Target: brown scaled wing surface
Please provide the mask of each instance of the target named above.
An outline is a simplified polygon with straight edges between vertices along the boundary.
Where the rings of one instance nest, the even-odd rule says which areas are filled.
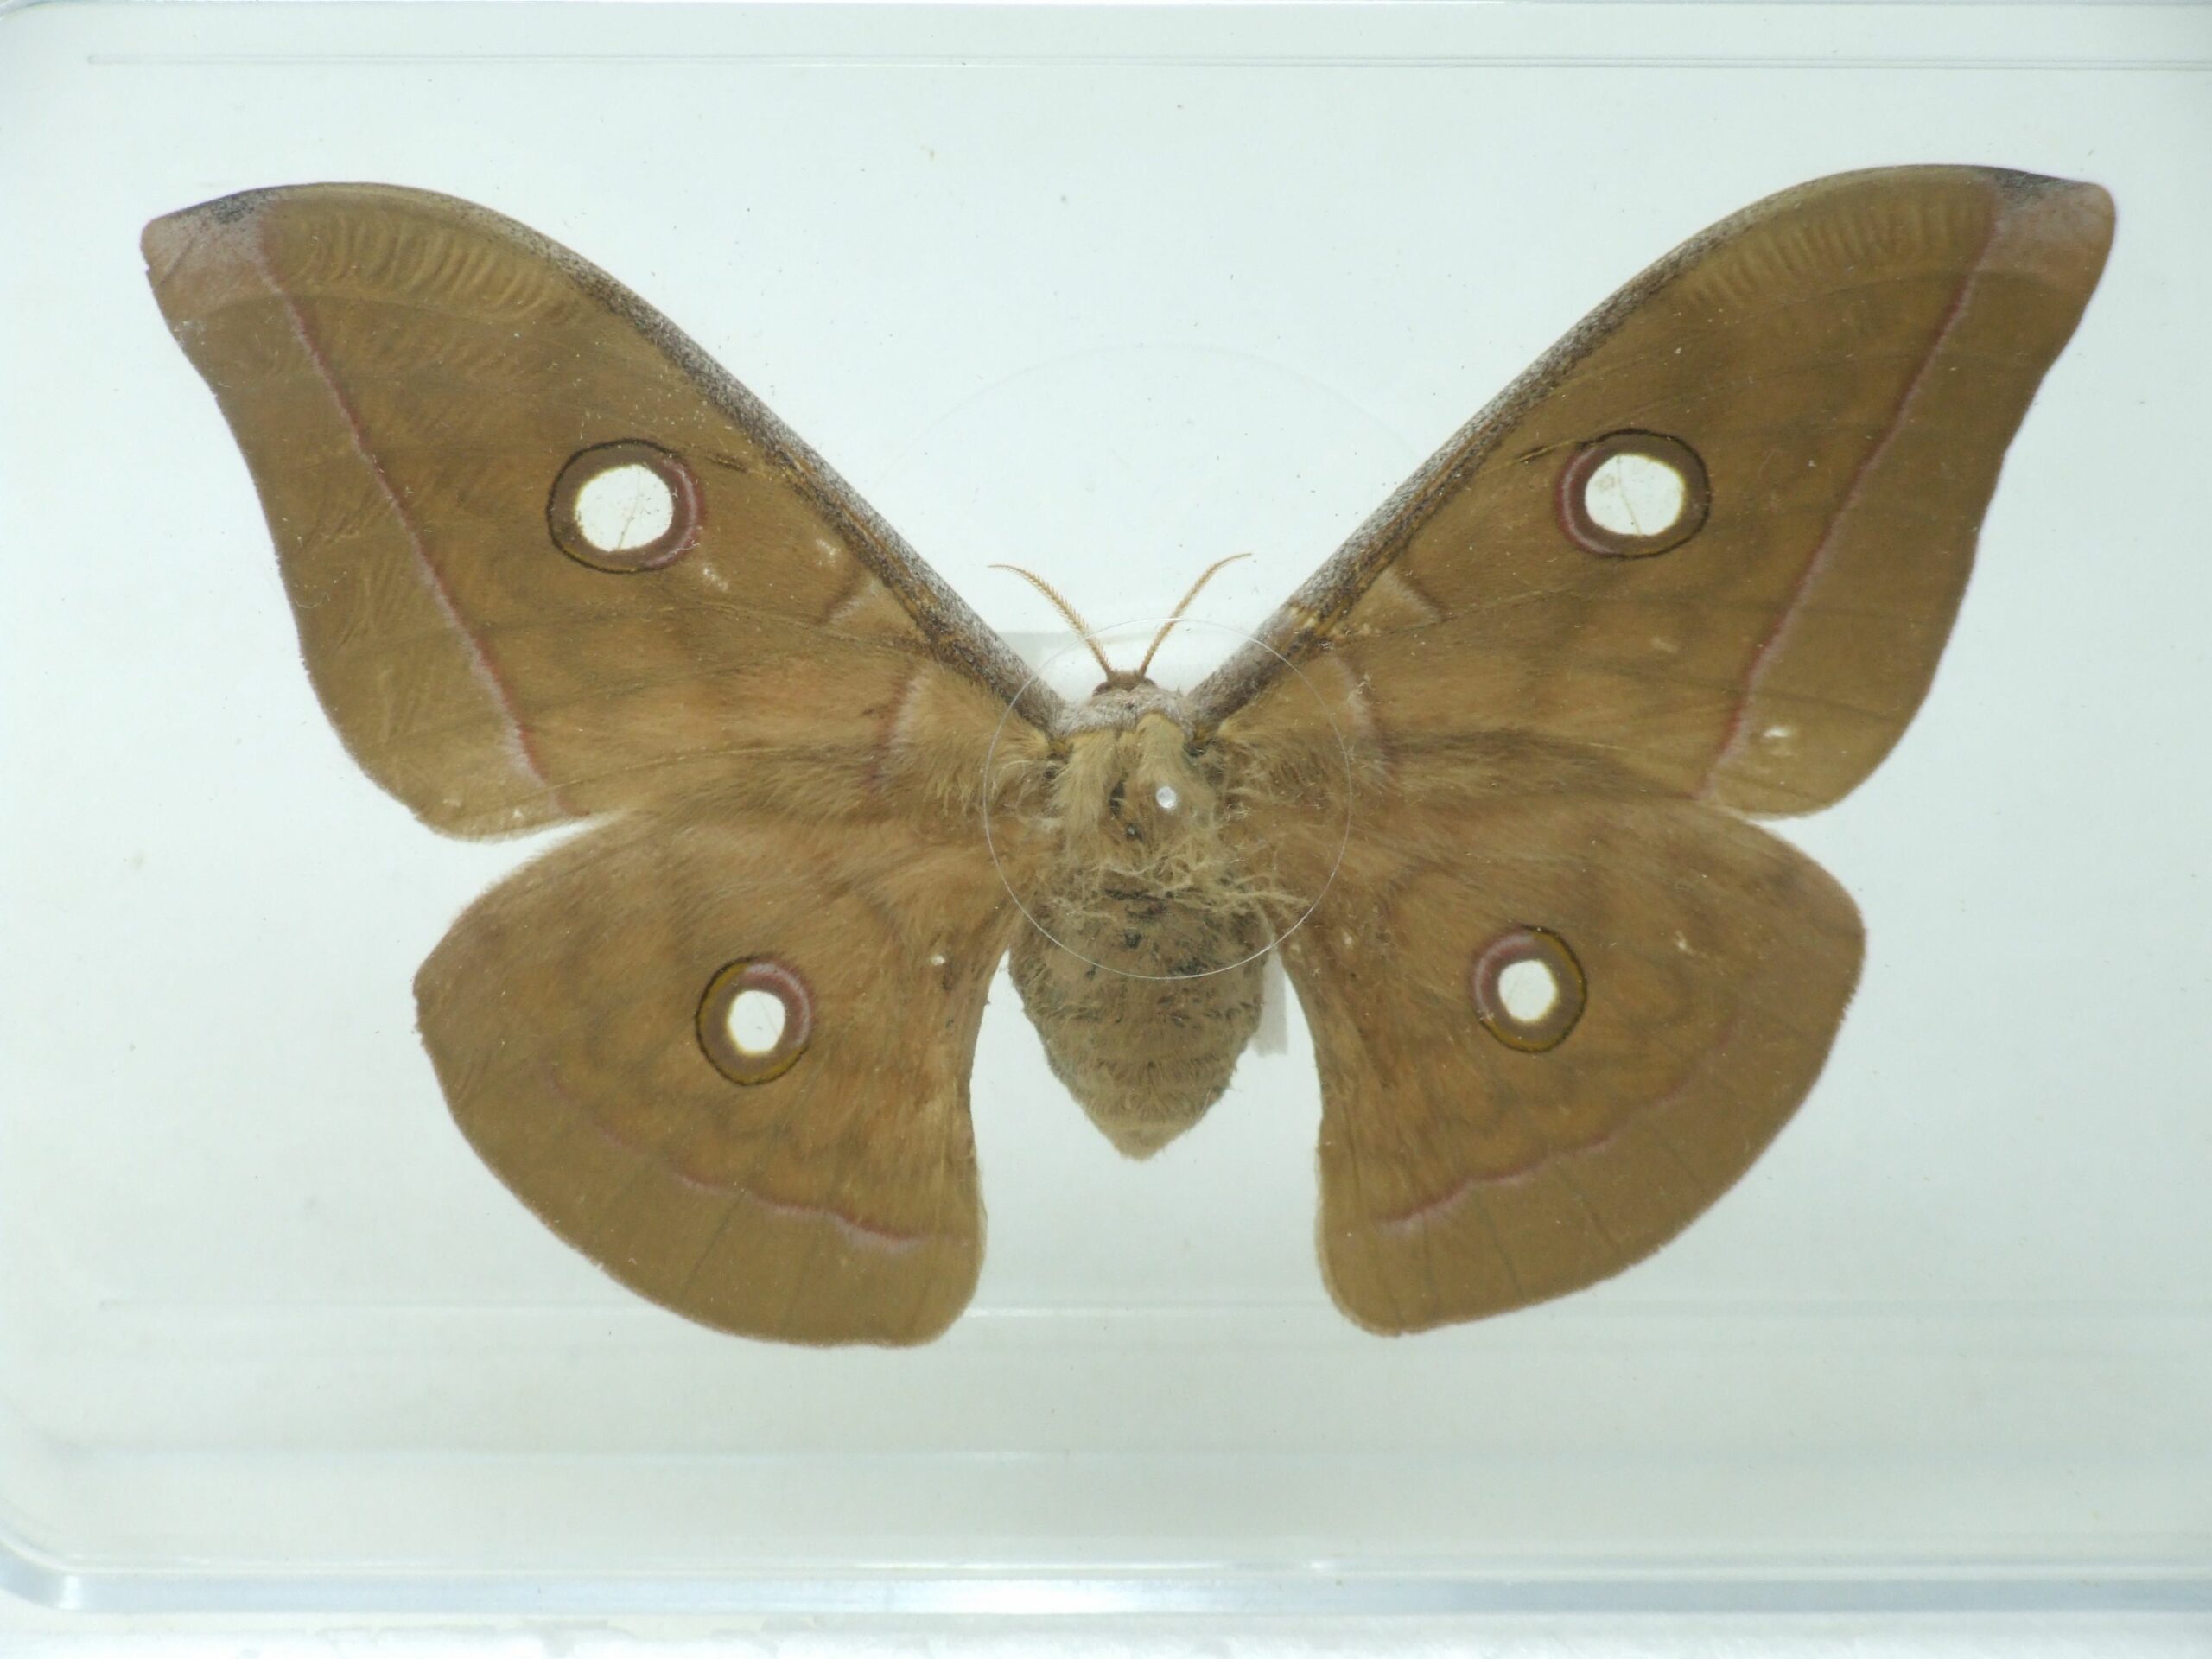
[[[251,194],[156,221],[145,248],[164,313],[220,400],[259,485],[318,694],[363,767],[435,827],[480,836],[583,817],[610,819],[490,893],[459,922],[418,979],[425,1036],[460,1124],[505,1181],[564,1236],[645,1294],[723,1328],[799,1341],[926,1340],[964,1305],[982,1243],[965,1091],[983,987],[1014,922],[976,836],[984,754],[1000,716],[1028,760],[1064,712],[917,557],[809,451],[654,312],[574,256],[481,209],[416,192],[348,185]],[[2005,444],[2101,269],[2111,206],[2094,188],[1973,168],[1916,168],[1818,181],[1747,210],[1631,283],[1446,447],[1267,627],[1332,708],[1333,728],[1274,692],[1275,658],[1248,653],[1194,694],[1205,723],[1276,779],[1328,778],[1337,730],[1356,740],[1355,836],[1324,905],[1285,950],[1316,1037],[1324,1092],[1322,1245],[1330,1286],[1354,1319],[1390,1331],[1475,1317],[1602,1278],[1680,1230],[1755,1158],[1817,1075],[1856,973],[1859,930],[1849,900],[1813,865],[1735,815],[1811,810],[1843,794],[1895,743],[1933,675]],[[669,559],[611,569],[563,543],[566,482],[586,458],[624,447],[666,459],[681,499]],[[1593,545],[1567,507],[1576,472],[1608,440],[1694,456],[1702,521],[1665,544]],[[732,1078],[703,1036],[702,987],[760,970],[804,1011],[804,1057]],[[1572,1004],[1520,1026],[1498,1011],[1497,968],[1519,952],[1556,967]],[[1244,825],[1287,877],[1335,855],[1262,808]]]
[[[578,817],[613,819],[518,874],[458,921],[417,980],[423,1034],[458,1122],[500,1177],[560,1234],[633,1288],[711,1325],[807,1342],[927,1340],[960,1312],[976,1281],[983,1230],[968,1114],[968,1076],[984,990],[1014,916],[975,830],[984,753],[1027,671],[828,468],[660,316],[575,256],[490,212],[422,191],[321,185],[233,196],[155,221],[143,239],[155,291],[178,340],[215,391],[259,486],[312,681],[349,750],[373,778],[439,830],[489,836]],[[597,455],[656,455],[677,486],[671,558],[608,569],[563,550],[562,484]],[[718,1070],[697,1026],[704,988],[734,963],[769,961],[811,1026],[800,1062],[741,1085]],[[1057,715],[1051,694],[1033,687],[1009,728],[1018,746]]]
[[[1821,1066],[1857,976],[1860,928],[1850,899],[1813,864],[1736,816],[1808,811],[1840,798],[1890,751],[1924,696],[1968,577],[1977,532],[2009,441],[2098,281],[2113,230],[2111,200],[2097,187],[1980,168],[1912,168],[1822,179],[1759,203],[1686,244],[1599,308],[1411,479],[1262,631],[1331,705],[1332,730],[1286,695],[1275,657],[1248,650],[1194,694],[1222,737],[1276,755],[1350,740],[1357,760],[1351,847],[1321,906],[1284,950],[1316,1039],[1324,1092],[1320,1252],[1339,1304],[1368,1327],[1396,1332],[1473,1318],[1593,1283],[1686,1227],[1749,1166],[1805,1095]],[[1592,537],[1571,494],[1607,442],[1689,456],[1684,539]],[[1555,950],[1562,940],[1587,1006],[1555,1043],[1481,1017],[1479,980],[1501,960]],[[1295,874],[1299,819],[1259,812],[1246,829]],[[1319,884],[1335,849],[1313,845],[1302,879]]]

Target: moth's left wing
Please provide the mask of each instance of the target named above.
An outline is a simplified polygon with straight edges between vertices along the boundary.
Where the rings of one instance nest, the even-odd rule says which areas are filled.
[[[1840,798],[1895,744],[1926,692],[1967,579],[1978,531],[2009,441],[2096,284],[2113,229],[2112,200],[2097,186],[1986,168],[1927,166],[1840,175],[1784,191],[1692,238],[1597,309],[1442,448],[1263,628],[1262,639],[1192,694],[1203,720],[1260,741],[1294,740],[1306,699],[1267,696],[1291,660],[1338,705],[1337,718],[1414,795],[1449,791],[1510,747],[1605,756],[1653,788],[1758,814],[1802,812]]]
[[[1764,1148],[1816,1079],[1857,977],[1862,935],[1851,899],[1812,861],[1735,816],[1691,802],[1524,788],[1502,791],[1477,810],[1400,814],[1384,830],[1356,836],[1320,906],[1281,946],[1314,1039],[1323,1094],[1319,1251],[1330,1291],[1348,1315],[1371,1330],[1396,1333],[1482,1317],[1576,1290],[1628,1267],[1675,1236],[1723,1193]]]
[[[818,828],[760,815],[634,814],[585,834],[526,867],[470,908],[423,965],[416,982],[423,1034],[458,1124],[490,1166],[551,1229],[631,1288],[699,1322],[742,1334],[801,1343],[918,1343],[938,1335],[966,1305],[982,1260],[983,1218],[969,1113],[969,1075],[987,988],[1015,915],[982,849],[932,842],[897,823]]]

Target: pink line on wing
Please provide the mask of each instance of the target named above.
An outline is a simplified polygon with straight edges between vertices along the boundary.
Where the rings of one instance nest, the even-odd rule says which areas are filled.
[[[1746,664],[1742,689],[1726,734],[1696,793],[1701,798],[1710,795],[1719,772],[1737,757],[1744,743],[1751,704],[1771,659],[1802,610],[1802,604],[1826,566],[1838,531],[1848,518],[1865,482],[1904,426],[1908,411],[1941,354],[1942,347],[1967,309],[1970,296],[2004,226],[2006,211],[2000,207],[1993,218],[1984,242],[1944,311],[1924,357],[1904,389],[1879,439],[1855,470],[1844,496],[1778,613]]]
[[[421,529],[368,443],[365,428],[297,303],[276,275],[264,240],[264,229],[257,225],[251,244],[257,272],[285,310],[296,336],[345,422],[355,450],[375,480],[416,555],[418,572],[445,620],[467,645],[472,671],[506,721],[508,753],[517,770],[543,789],[557,807],[565,805],[543,771],[509,690],[475,633],[467,626],[452,591],[431,556]]]
[[[865,1223],[842,1212],[826,1207],[768,1198],[747,1188],[723,1188],[771,1213],[828,1221],[855,1243],[893,1254],[905,1254],[924,1243],[922,1235],[901,1232]]]
[[[1397,1236],[1410,1234],[1462,1203],[1478,1188],[1514,1184],[1528,1179],[1554,1164],[1583,1159],[1601,1153],[1649,1116],[1664,1110],[1682,1098],[1708,1072],[1735,1039],[1744,1018],[1740,1011],[1732,1017],[1713,1044],[1695,1058],[1679,1080],[1665,1091],[1625,1114],[1613,1128],[1595,1140],[1574,1147],[1547,1147],[1529,1161],[1506,1169],[1465,1177],[1439,1197],[1376,1224],[1379,1230]]]
[[[539,1076],[550,1092],[607,1145],[626,1158],[636,1158],[681,1184],[696,1191],[734,1198],[772,1215],[829,1223],[856,1245],[893,1255],[905,1255],[926,1242],[928,1235],[899,1231],[865,1222],[831,1207],[770,1198],[743,1186],[702,1179],[627,1141],[608,1128],[563,1081],[556,1066],[543,1065]]]

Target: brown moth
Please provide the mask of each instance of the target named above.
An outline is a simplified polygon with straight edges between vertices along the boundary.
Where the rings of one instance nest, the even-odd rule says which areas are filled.
[[[327,185],[246,193],[156,220],[143,244],[160,307],[227,416],[259,487],[316,692],[362,768],[435,830],[476,837],[594,821],[472,906],[417,976],[421,1032],[460,1127],[499,1177],[558,1234],[634,1290],[711,1326],[787,1341],[920,1343],[950,1325],[976,1284],[984,1236],[967,1081],[987,987],[1004,956],[1058,1077],[1120,1148],[1141,1157],[1190,1128],[1225,1087],[1256,1020],[1262,962],[1277,941],[1313,1035],[1322,1087],[1319,1256],[1333,1298],[1368,1329],[1406,1332],[1553,1298],[1611,1275],[1675,1236],[1746,1170],[1813,1084],[1857,980],[1862,932],[1853,901],[1818,866],[1746,818],[1813,811],[1847,794],[1895,744],[1930,684],[2009,439],[2098,281],[2113,221],[2098,187],[1972,167],[1843,175],[1783,192],[1698,235],[1611,297],[1442,447],[1230,661],[1186,694],[1118,671],[1078,707],[1047,690],[827,466],[658,313],[570,252],[485,209],[408,188]]]

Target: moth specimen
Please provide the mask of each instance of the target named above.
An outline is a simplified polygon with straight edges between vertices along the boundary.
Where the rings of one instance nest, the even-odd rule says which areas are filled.
[[[1810,860],[1747,820],[1815,810],[1847,793],[1895,744],[1931,682],[2008,442],[2100,276],[2113,209],[2096,186],[1968,167],[1842,175],[1783,192],[1696,236],[1598,308],[1445,445],[1226,664],[1185,693],[1122,669],[1077,706],[1045,687],[828,467],[663,317],[565,249],[480,207],[408,188],[324,185],[241,194],[156,220],[143,245],[160,307],[226,415],[260,490],[315,690],[360,766],[435,829],[478,837],[594,821],[469,908],[416,978],[422,1035],[460,1127],[492,1167],[554,1230],[633,1289],[709,1325],[785,1341],[918,1343],[940,1333],[969,1300],[983,1249],[968,1077],[987,988],[1003,957],[1060,1079],[1119,1147],[1141,1156],[1190,1128],[1223,1091],[1257,1020],[1264,955],[1279,948],[1313,1033],[1321,1084],[1319,1253],[1329,1291],[1359,1325],[1392,1333],[1477,1318],[1586,1287],[1655,1250],[1714,1201],[1764,1148],[1820,1072],[1859,971],[1862,932],[1853,901]]]

